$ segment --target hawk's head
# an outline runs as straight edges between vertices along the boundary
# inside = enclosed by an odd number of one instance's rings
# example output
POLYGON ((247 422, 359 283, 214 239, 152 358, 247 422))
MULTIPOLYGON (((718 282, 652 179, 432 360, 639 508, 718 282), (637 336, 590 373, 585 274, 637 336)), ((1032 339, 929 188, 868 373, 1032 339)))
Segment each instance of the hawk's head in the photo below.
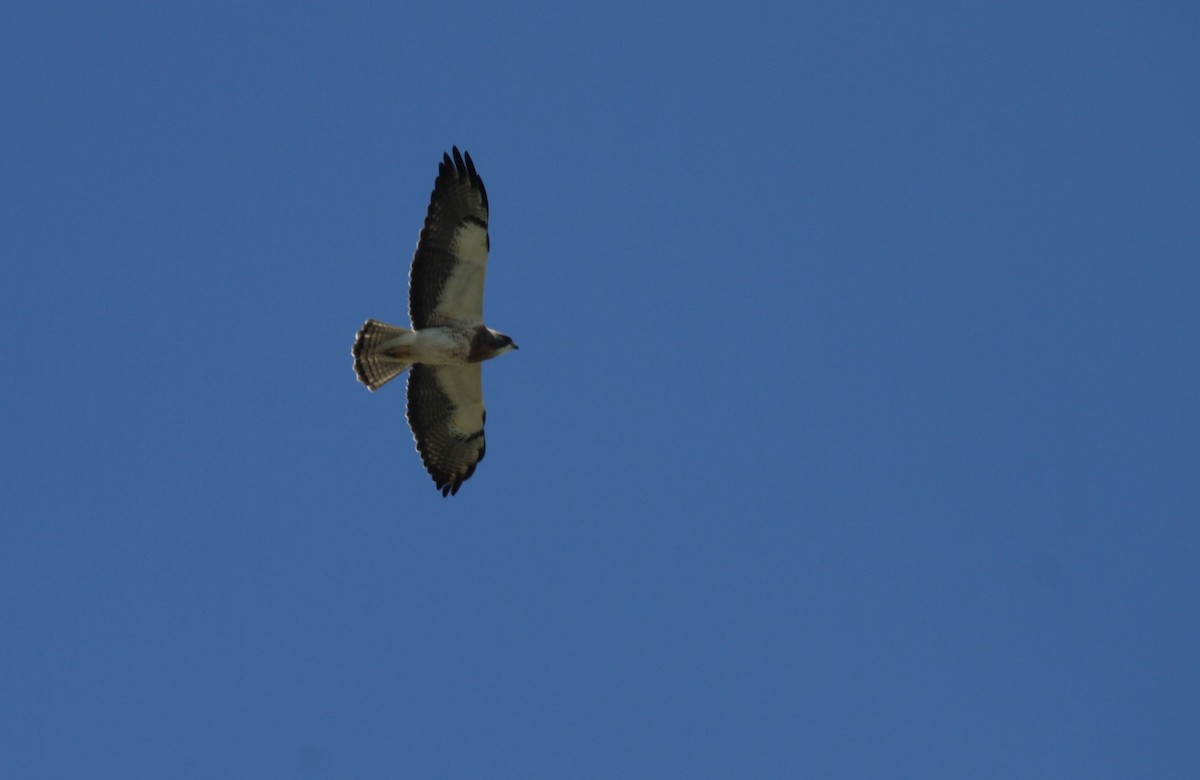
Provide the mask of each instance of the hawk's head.
POLYGON ((512 338, 495 330, 480 325, 473 335, 470 347, 470 361, 475 362, 491 359, 504 353, 519 348, 512 338))

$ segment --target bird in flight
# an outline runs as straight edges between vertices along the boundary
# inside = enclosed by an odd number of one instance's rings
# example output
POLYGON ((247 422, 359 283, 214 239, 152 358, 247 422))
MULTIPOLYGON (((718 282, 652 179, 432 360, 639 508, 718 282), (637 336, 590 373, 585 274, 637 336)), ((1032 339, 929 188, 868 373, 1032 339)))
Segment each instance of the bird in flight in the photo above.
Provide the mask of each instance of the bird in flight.
POLYGON ((489 247, 487 193, 470 156, 454 147, 442 160, 411 267, 409 287, 410 329, 369 319, 358 332, 352 351, 357 378, 373 392, 408 369, 407 418, 421 459, 443 497, 456 494, 464 481, 471 477, 485 453, 484 426, 486 415, 482 394, 481 362, 518 348, 510 337, 483 325, 482 300, 489 247))

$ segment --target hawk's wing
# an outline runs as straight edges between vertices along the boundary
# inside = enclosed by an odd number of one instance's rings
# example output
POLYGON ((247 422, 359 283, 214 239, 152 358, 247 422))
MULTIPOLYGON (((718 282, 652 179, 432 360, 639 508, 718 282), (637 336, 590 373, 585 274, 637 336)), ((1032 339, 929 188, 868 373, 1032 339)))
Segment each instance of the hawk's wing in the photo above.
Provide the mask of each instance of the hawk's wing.
POLYGON ((456 493, 463 482, 472 475, 485 453, 484 425, 486 414, 482 398, 481 363, 449 366, 413 365, 409 373, 407 417, 423 463, 444 496, 456 493))
POLYGON ((471 325, 482 324, 482 300, 488 250, 488 207, 486 191, 469 155, 462 155, 455 146, 452 155, 444 154, 411 268, 409 308, 413 327, 419 329, 434 325, 453 323, 471 325))

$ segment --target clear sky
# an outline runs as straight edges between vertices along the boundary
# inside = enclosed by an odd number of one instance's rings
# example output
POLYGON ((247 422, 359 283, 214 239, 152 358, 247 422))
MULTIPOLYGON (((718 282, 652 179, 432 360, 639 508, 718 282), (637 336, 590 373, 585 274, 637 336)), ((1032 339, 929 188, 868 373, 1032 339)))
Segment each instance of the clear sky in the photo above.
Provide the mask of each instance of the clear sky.
POLYGON ((784 778, 1188 778, 1200 768, 1200 10, 1187 2, 651 3, 6 3, 0 30, 0 407, 0 776, 7 778, 784 778), (455 498, 442 499, 414 453, 399 382, 373 395, 355 381, 348 350, 367 316, 405 324, 407 270, 441 155, 454 144, 471 152, 490 193, 492 250, 485 317, 522 347, 485 366, 488 457, 455 498))

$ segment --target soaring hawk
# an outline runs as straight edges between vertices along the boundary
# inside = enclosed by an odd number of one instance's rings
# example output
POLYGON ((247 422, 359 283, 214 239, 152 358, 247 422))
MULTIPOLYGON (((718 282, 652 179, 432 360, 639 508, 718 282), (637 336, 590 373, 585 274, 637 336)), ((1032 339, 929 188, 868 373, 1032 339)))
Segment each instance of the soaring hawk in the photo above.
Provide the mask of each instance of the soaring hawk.
POLYGON ((486 415, 482 394, 481 363, 518 347, 510 337, 485 326, 482 321, 483 290, 489 247, 487 193, 470 156, 453 147, 452 156, 444 153, 411 267, 409 297, 410 328, 400 328, 370 318, 358 332, 352 351, 357 378, 373 392, 408 368, 407 416, 421 459, 443 496, 454 495, 485 455, 484 426, 486 415))

